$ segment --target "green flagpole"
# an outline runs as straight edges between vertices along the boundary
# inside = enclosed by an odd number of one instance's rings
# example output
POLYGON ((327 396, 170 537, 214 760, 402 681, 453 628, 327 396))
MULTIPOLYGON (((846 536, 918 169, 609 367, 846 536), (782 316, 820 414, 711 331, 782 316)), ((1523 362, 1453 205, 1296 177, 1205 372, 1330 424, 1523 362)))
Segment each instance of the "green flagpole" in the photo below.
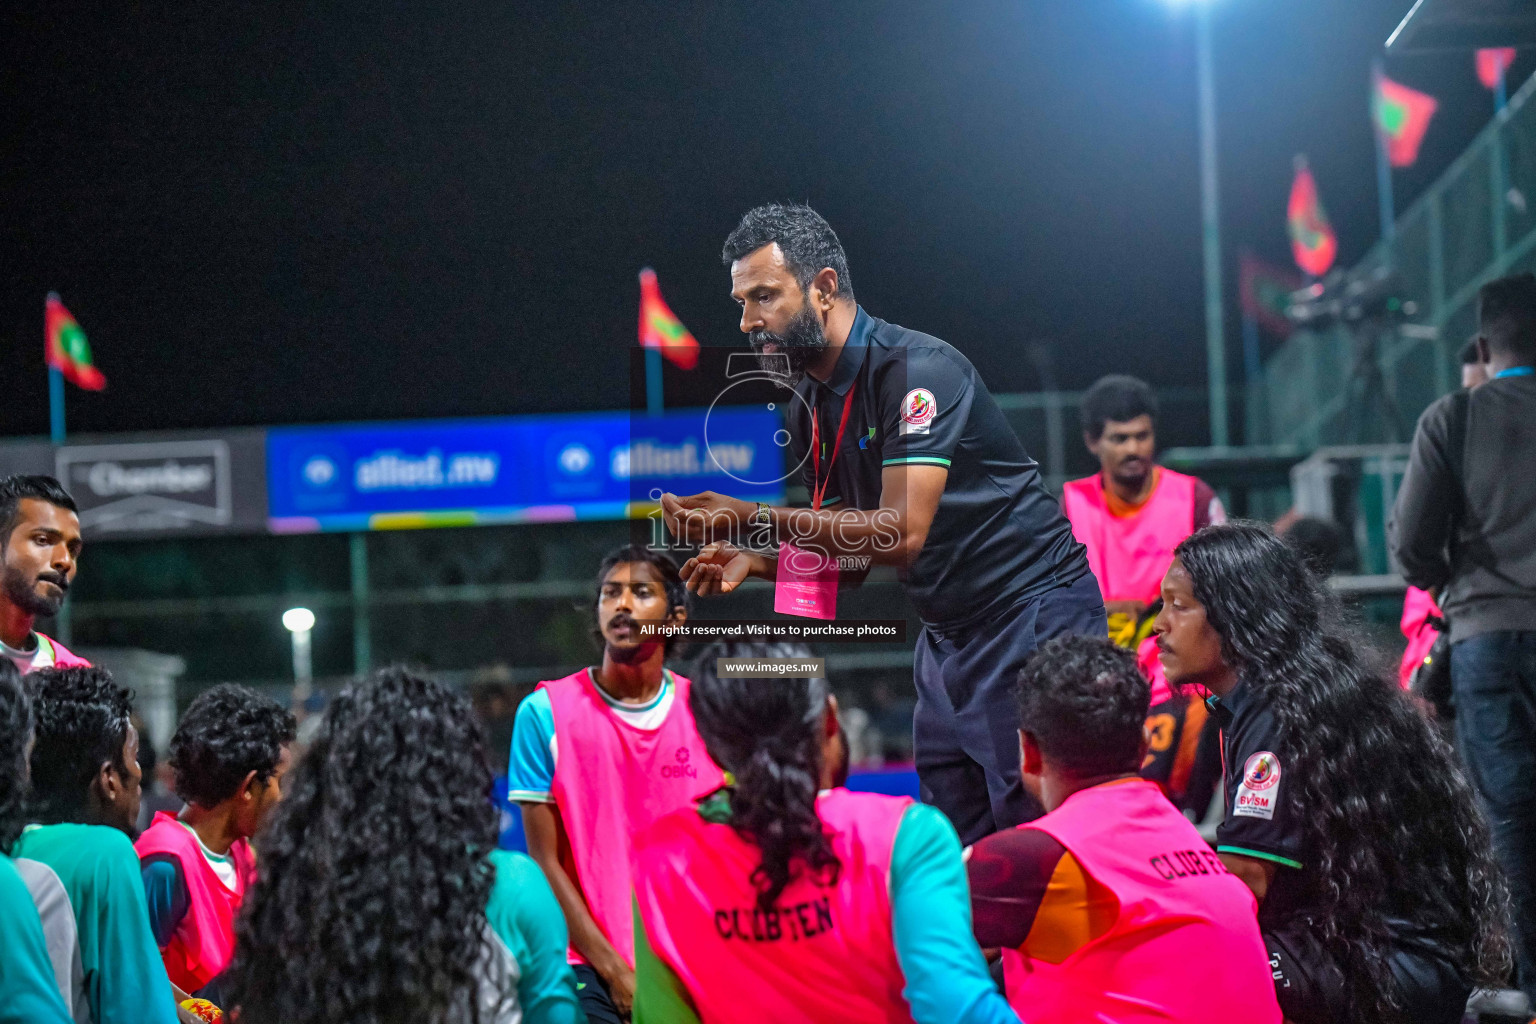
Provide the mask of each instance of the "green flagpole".
POLYGON ((1380 81, 1383 74, 1380 59, 1373 61, 1371 81, 1370 116, 1375 144, 1381 238, 1389 242, 1395 237, 1395 207, 1393 189, 1392 173, 1382 129, 1377 110, 1377 106, 1380 101, 1380 81))
POLYGON ((660 416, 664 412, 663 369, 659 350, 648 346, 645 351, 647 407, 648 416, 660 416))
POLYGON ((65 395, 64 380, 60 370, 49 366, 50 420, 52 445, 58 446, 65 444, 65 395))

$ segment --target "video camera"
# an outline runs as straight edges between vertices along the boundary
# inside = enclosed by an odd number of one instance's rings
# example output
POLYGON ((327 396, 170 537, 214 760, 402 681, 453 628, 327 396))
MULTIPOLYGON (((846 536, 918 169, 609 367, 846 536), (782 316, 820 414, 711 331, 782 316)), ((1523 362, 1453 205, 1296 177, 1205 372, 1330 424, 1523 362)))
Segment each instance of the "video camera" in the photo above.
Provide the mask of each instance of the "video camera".
POLYGON ((1285 316, 1300 328, 1318 330, 1340 323, 1354 325, 1369 321, 1397 322, 1413 316, 1418 312, 1418 303, 1403 296, 1400 277, 1393 267, 1382 265, 1351 272, 1336 270, 1323 280, 1290 294, 1285 316))

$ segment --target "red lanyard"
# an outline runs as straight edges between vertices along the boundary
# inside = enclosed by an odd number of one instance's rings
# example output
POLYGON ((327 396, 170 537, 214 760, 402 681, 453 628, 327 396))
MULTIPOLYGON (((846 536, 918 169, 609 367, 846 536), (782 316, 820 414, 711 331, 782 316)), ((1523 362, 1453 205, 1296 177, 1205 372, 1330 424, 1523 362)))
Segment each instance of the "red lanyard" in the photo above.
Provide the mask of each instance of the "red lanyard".
POLYGON ((819 407, 813 411, 812 448, 814 471, 814 483, 812 495, 812 509, 820 510, 826 488, 830 480, 847 422, 857 381, 851 383, 845 399, 832 454, 828 464, 826 481, 821 480, 819 424, 819 407))

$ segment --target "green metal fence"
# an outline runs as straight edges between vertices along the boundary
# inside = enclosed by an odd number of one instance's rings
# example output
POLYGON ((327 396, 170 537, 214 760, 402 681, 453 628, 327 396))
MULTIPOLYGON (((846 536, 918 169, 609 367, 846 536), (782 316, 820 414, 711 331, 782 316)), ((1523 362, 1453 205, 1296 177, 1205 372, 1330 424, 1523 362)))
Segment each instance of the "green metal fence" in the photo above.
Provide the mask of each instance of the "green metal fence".
POLYGON ((1441 177, 1397 219, 1394 239, 1378 243, 1360 264, 1363 270, 1389 264, 1399 273, 1405 295, 1417 308, 1409 323, 1387 333, 1375 353, 1385 386, 1374 395, 1352 371, 1358 342, 1345 331, 1299 332, 1271 357, 1250 396, 1249 442, 1291 443, 1310 448, 1322 445, 1406 441, 1419 412, 1458 381, 1456 353, 1476 327, 1476 293, 1481 284, 1505 274, 1536 269, 1536 79, 1534 75, 1441 177))

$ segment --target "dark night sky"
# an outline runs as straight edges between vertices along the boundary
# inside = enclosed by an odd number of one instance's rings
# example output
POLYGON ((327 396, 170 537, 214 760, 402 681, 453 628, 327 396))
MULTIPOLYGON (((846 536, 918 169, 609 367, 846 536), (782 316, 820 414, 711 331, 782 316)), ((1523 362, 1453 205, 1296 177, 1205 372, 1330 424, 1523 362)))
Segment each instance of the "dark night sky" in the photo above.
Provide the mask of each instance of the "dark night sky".
MULTIPOLYGON (((705 344, 737 343, 719 245, 744 208, 773 197, 809 200, 841 233, 858 297, 876 315, 942 336, 970 354, 995 392, 1039 386, 1022 352, 1031 339, 1052 338, 1066 386, 1118 368, 1164 384, 1204 384, 1195 89, 1191 11, 1154 0, 1071 0, 917 4, 393 3, 334 0, 323 5, 35 4, 0 16, 0 121, 8 144, 0 176, 0 326, 4 352, 0 434, 43 434, 48 419, 41 339, 43 293, 56 288, 85 327, 112 388, 101 396, 70 391, 72 432, 613 408, 626 403, 640 266, 655 265, 670 304, 705 344)), ((1373 154, 1365 107, 1368 63, 1411 0, 1220 0, 1215 17, 1228 296, 1234 296, 1238 245, 1285 263, 1284 208, 1293 152, 1308 152, 1349 263, 1377 237, 1373 154)), ((1397 177, 1401 207, 1461 150, 1492 112, 1467 54, 1396 61, 1389 73, 1442 99, 1419 166, 1397 177)), ((1229 364, 1241 366, 1233 314, 1229 364)), ((1523 54, 1512 81, 1531 73, 1523 54)))

